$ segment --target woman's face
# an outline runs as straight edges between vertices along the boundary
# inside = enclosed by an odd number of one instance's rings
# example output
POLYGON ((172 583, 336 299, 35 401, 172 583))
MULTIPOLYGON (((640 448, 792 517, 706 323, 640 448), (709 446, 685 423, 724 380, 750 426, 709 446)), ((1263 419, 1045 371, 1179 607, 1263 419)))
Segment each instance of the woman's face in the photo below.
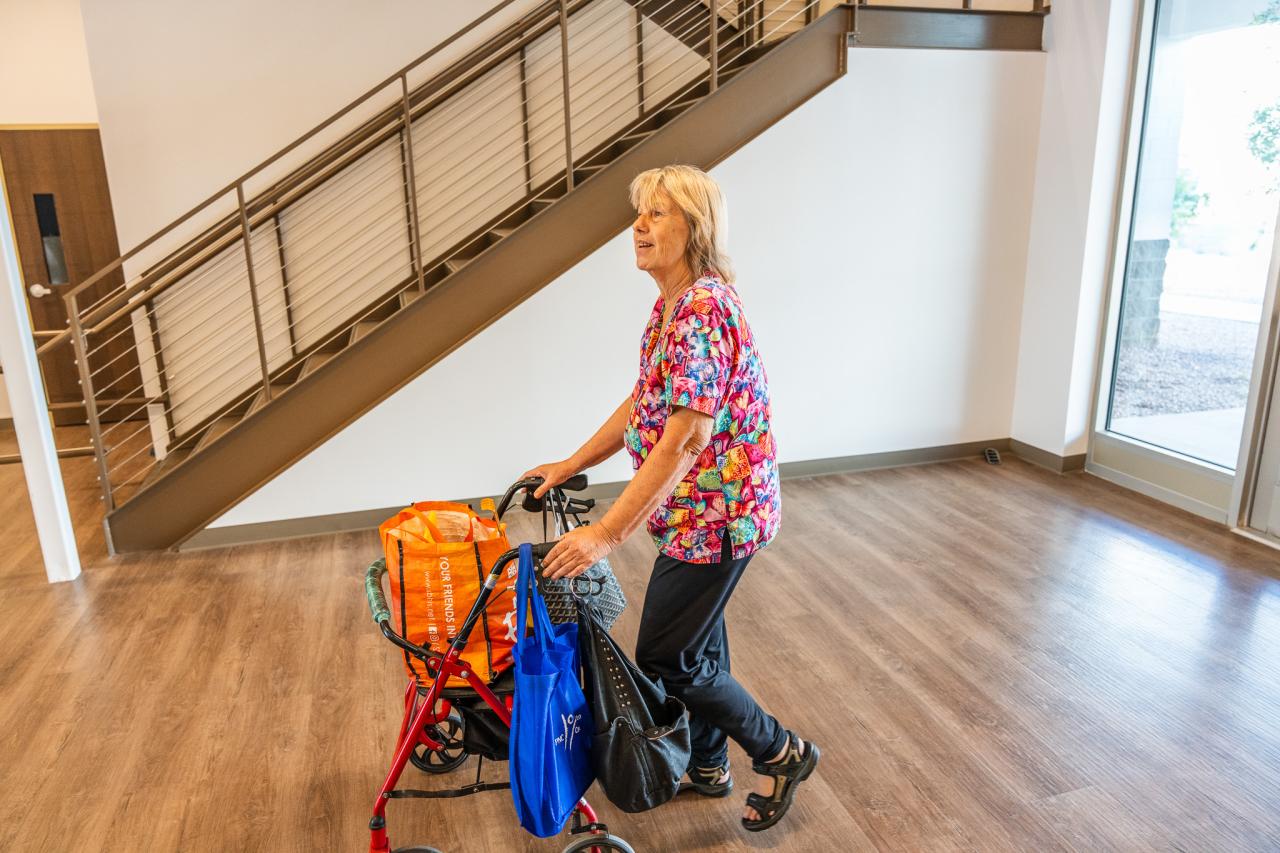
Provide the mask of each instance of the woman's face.
POLYGON ((640 209, 633 225, 633 242, 635 250, 637 268, 653 273, 675 269, 682 263, 688 243, 689 229, 685 215, 665 193, 659 193, 649 209, 640 209))

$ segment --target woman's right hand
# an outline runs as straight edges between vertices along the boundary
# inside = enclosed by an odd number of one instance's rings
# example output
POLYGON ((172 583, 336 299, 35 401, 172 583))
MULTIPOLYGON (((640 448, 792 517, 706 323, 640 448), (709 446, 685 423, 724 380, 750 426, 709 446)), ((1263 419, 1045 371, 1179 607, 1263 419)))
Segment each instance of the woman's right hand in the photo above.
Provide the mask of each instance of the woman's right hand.
POLYGON ((543 478, 543 482, 534 492, 534 498, 542 498, 549 489, 564 482, 578 473, 575 466, 567 460, 557 462, 545 463, 527 471, 520 478, 524 479, 535 477, 543 478))

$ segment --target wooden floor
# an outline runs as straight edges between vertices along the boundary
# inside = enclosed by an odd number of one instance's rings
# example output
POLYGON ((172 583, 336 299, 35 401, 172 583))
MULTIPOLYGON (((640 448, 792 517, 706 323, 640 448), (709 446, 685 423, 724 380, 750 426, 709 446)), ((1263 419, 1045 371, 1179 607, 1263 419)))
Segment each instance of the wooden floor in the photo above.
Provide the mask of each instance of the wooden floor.
MULTIPOLYGON (((596 796, 603 818, 639 851, 1143 851, 1280 850, 1280 553, 1087 475, 1057 476, 1008 456, 998 468, 977 460, 786 482, 781 536, 752 565, 729 609, 735 673, 781 721, 822 745, 825 760, 782 826, 755 836, 738 828, 741 793, 723 801, 682 798, 648 814, 622 815, 596 796)), ((367 616, 359 575, 378 550, 374 534, 345 534, 227 550, 106 560, 97 528, 91 459, 63 463, 87 554, 85 573, 76 583, 46 586, 17 465, 0 469, 0 851, 358 851, 367 847, 367 812, 389 760, 403 682, 400 661, 367 616)), ((393 844, 431 844, 445 851, 560 851, 564 839, 534 840, 517 828, 506 791, 449 801, 396 801, 388 811, 393 844)), ((653 548, 636 536, 613 559, 633 603, 615 632, 630 648, 653 548)), ((437 782, 410 768, 405 779, 419 787, 437 782)), ((743 780, 750 767, 736 748, 731 757, 743 780)), ((501 778, 504 766, 487 765, 487 778, 501 778)))

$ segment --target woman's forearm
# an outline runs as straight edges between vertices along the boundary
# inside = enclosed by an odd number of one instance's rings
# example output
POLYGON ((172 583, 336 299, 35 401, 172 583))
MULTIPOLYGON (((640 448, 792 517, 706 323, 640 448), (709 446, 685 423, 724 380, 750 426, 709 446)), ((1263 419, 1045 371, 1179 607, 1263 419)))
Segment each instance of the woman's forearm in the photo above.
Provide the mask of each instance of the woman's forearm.
POLYGON ((604 461, 622 449, 624 442, 623 435, 632 403, 629 396, 607 419, 594 435, 568 459, 575 471, 582 471, 604 461))
POLYGON ((711 434, 711 417, 681 407, 670 417, 662 435, 650 451, 634 477, 598 523, 613 538, 615 547, 627 539, 668 495, 690 470, 709 441, 711 434))

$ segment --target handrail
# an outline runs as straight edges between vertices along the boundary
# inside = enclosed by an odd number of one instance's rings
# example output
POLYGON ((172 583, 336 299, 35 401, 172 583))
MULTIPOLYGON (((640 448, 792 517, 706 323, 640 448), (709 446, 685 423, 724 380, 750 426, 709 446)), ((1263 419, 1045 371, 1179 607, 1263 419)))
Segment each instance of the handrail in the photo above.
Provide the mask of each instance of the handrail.
POLYGON ((56 333, 36 350, 37 356, 39 358, 58 348, 62 345, 70 340, 72 335, 71 331, 68 329, 56 333))

